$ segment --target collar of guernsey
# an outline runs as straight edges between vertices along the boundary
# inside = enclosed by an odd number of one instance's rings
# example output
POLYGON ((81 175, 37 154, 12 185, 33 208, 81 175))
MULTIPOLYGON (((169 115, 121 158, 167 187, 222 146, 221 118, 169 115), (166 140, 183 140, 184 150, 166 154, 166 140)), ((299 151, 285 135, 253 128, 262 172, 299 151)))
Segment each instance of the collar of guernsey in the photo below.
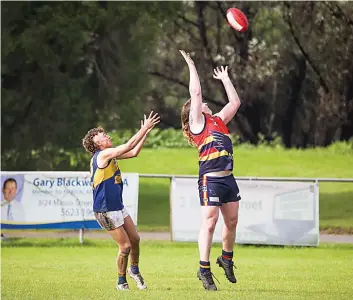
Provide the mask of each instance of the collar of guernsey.
POLYGON ((192 134, 193 139, 196 144, 199 154, 199 161, 200 175, 210 172, 213 172, 227 170, 233 170, 233 147, 229 131, 227 127, 220 117, 207 114, 204 114, 205 122, 203 130, 198 134, 192 134))

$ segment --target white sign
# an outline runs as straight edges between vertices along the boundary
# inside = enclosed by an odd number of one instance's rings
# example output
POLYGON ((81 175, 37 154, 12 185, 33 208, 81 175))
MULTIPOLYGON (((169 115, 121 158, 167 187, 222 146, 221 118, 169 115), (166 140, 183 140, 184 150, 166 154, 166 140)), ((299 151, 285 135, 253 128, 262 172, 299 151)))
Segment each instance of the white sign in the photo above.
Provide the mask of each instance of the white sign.
MULTIPOLYGON (((237 180, 240 191, 241 199, 239 203, 239 216, 236 235, 236 243, 243 244, 299 245, 315 246, 319 244, 319 216, 318 187, 315 183, 237 180)), ((179 178, 175 177, 172 181, 171 191, 172 237, 173 241, 197 241, 201 222, 201 217, 197 178, 179 178)), ((221 213, 214 233, 213 242, 222 242, 222 231, 223 219, 221 213)))
MULTIPOLYGON (((1 172, 1 179, 2 194, 1 203, 1 224, 25 225, 34 224, 46 224, 72 222, 86 221, 95 220, 94 214, 92 210, 93 206, 93 197, 92 188, 90 184, 90 176, 88 172, 1 172), (3 187, 6 181, 6 188, 3 187)), ((123 183, 123 202, 136 226, 137 224, 138 198, 139 175, 134 173, 122 173, 123 183)))

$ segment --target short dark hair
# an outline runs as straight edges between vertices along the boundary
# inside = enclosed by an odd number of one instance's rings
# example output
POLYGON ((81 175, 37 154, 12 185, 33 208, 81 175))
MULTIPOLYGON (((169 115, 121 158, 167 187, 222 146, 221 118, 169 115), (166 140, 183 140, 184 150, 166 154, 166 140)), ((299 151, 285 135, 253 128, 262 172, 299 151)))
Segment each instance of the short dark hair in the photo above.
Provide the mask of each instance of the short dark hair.
POLYGON ((7 183, 10 182, 14 182, 16 185, 16 189, 17 187, 17 181, 13 178, 9 178, 5 180, 3 184, 3 189, 5 189, 7 183))

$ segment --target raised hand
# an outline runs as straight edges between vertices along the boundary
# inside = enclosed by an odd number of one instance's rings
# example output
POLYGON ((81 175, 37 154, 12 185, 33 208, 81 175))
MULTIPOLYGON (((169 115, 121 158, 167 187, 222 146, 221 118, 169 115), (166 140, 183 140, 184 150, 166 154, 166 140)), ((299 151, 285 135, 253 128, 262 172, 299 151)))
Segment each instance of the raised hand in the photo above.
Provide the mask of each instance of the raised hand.
POLYGON ((229 77, 228 74, 227 69, 228 71, 228 66, 225 67, 225 69, 222 65, 219 70, 218 66, 215 70, 214 68, 214 73, 213 77, 216 79, 221 80, 225 79, 229 77))
MULTIPOLYGON (((141 129, 145 128, 144 127, 144 122, 145 121, 141 120, 141 129)), ((150 128, 146 131, 146 134, 148 134, 153 128, 154 127, 150 128)))
POLYGON ((188 65, 194 65, 194 63, 190 56, 190 54, 185 52, 184 50, 179 50, 182 55, 183 56, 185 60, 188 65))
POLYGON ((145 114, 144 116, 144 120, 142 121, 141 122, 141 127, 143 127, 147 129, 147 132, 151 131, 151 130, 154 126, 160 122, 160 116, 158 116, 158 113, 155 113, 153 116, 153 111, 151 111, 147 119, 145 114))

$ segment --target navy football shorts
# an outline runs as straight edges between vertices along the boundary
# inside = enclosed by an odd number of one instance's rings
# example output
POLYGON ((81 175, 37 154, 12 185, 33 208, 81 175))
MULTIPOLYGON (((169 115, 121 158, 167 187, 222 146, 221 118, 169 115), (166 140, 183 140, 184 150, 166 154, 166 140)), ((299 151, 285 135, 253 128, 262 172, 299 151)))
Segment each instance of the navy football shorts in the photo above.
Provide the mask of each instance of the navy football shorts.
POLYGON ((200 202, 201 206, 221 206, 226 203, 231 202, 238 202, 241 198, 239 189, 233 174, 222 177, 203 176, 199 179, 198 183, 200 202))

